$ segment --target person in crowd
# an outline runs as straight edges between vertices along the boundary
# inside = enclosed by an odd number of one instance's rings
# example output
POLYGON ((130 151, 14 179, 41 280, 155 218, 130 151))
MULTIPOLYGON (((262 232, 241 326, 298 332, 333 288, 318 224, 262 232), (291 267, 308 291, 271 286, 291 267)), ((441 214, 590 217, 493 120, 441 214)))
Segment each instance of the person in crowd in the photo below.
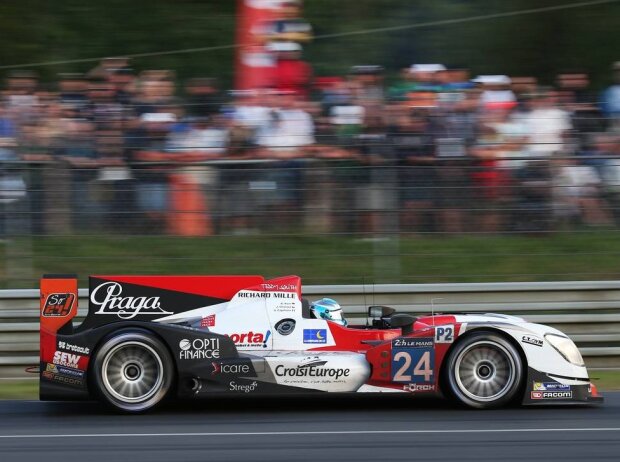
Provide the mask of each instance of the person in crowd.
POLYGON ((37 96, 38 78, 37 74, 31 71, 14 71, 9 74, 7 81, 7 88, 5 94, 5 107, 8 115, 16 124, 29 123, 37 120, 38 114, 38 107, 39 101, 37 96))
POLYGON ((88 99, 88 104, 81 112, 82 115, 92 121, 96 128, 101 127, 107 127, 118 130, 122 128, 124 115, 124 106, 116 100, 116 90, 113 84, 104 80, 95 80, 90 82, 89 81, 87 93, 88 99))
POLYGON ((112 87, 114 101, 124 106, 130 105, 133 101, 135 97, 137 89, 137 79, 132 69, 128 67, 117 68, 109 69, 106 75, 106 80, 112 87))
POLYGON ((86 109, 88 105, 89 99, 87 92, 88 88, 88 81, 82 74, 76 73, 64 73, 59 75, 59 82, 58 86, 59 92, 59 102, 62 106, 72 108, 78 112, 80 112, 86 109))
POLYGON ((555 210, 561 220, 571 223, 583 223, 587 225, 608 225, 612 222, 608 212, 609 208, 602 197, 602 183, 601 178, 595 168, 591 166, 580 164, 577 158, 569 156, 555 161, 557 170, 554 179, 554 190, 555 210))
POLYGON ((99 168, 94 188, 97 194, 101 211, 104 216, 103 223, 107 231, 124 233, 132 230, 127 225, 131 220, 128 215, 135 212, 132 193, 132 177, 123 152, 123 134, 122 130, 106 127, 99 127, 94 134, 99 168))
POLYGON ((71 189, 72 227, 76 230, 100 226, 100 205, 93 187, 97 174, 99 166, 98 154, 94 142, 94 124, 86 119, 77 118, 69 121, 60 143, 58 153, 60 159, 70 167, 71 189))
POLYGON ((510 195, 511 178, 508 169, 502 168, 501 161, 506 147, 504 144, 506 140, 498 130, 496 125, 506 118, 505 114, 509 110, 498 108, 485 112, 479 122, 477 143, 469 149, 473 159, 471 177, 472 183, 473 211, 472 215, 476 220, 476 229, 489 233, 504 231, 505 217, 503 211, 508 203, 510 195))
POLYGON ((430 129, 435 147, 436 157, 436 174, 437 184, 436 193, 437 215, 440 231, 450 233, 460 233, 466 229, 468 214, 465 209, 472 207, 471 202, 472 191, 471 182, 471 158, 469 149, 476 141, 481 92, 477 89, 467 90, 462 97, 445 101, 436 101, 434 106, 428 108, 431 124, 430 129))
POLYGON ((565 137, 572 128, 570 113, 559 107, 556 92, 549 88, 540 88, 535 94, 530 95, 529 106, 527 110, 519 115, 520 121, 524 126, 524 130, 528 138, 527 155, 534 158, 548 158, 555 155, 560 155, 564 150, 565 137))
POLYGON ((601 98, 601 109, 604 115, 610 119, 610 128, 616 132, 620 132, 620 61, 616 61, 612 66, 613 78, 613 84, 604 91, 601 98))
POLYGON ((391 128, 388 143, 394 151, 398 168, 398 183, 400 192, 401 228, 403 232, 431 231, 435 229, 435 214, 436 198, 435 189, 437 185, 436 170, 436 153, 432 135, 430 133, 430 116, 426 111, 416 110, 411 110, 405 106, 399 105, 393 111, 393 124, 391 128))
POLYGON ((134 111, 138 117, 146 113, 153 113, 157 112, 163 107, 172 104, 174 99, 174 73, 167 70, 152 70, 148 71, 144 71, 140 74, 136 99, 133 103, 134 111))
POLYGON ((202 77, 204 78, 196 78, 188 79, 185 84, 185 105, 187 115, 200 118, 208 118, 216 115, 220 113, 221 106, 223 97, 220 93, 215 79, 202 77))
POLYGON ((595 133, 590 136, 590 148, 580 160, 585 165, 589 165, 595 168, 601 179, 603 196, 609 205, 608 210, 616 225, 620 225, 620 137, 613 133, 595 133))
POLYGON ((483 109, 488 110, 500 109, 509 110, 514 108, 517 104, 515 95, 511 88, 511 79, 505 75, 481 75, 472 80, 478 84, 482 92, 480 98, 480 102, 483 109))
POLYGON ((169 193, 168 182, 169 162, 175 155, 166 152, 168 137, 171 127, 178 121, 173 113, 165 112, 150 112, 141 114, 137 127, 125 134, 125 155, 131 169, 131 177, 135 179, 135 201, 137 209, 140 212, 144 230, 161 230, 164 226, 165 215, 169 207, 168 197, 169 193))
POLYGON ((226 118, 217 114, 210 117, 191 117, 186 119, 186 123, 183 129, 171 132, 168 138, 167 147, 169 151, 176 152, 193 153, 197 155, 192 158, 195 160, 205 160, 211 158, 219 158, 224 156, 228 145, 229 135, 226 118))
MULTIPOLYGON (((604 92, 597 107, 586 69, 564 70, 557 75, 554 88, 539 87, 536 77, 482 76, 471 81, 466 67, 449 68, 438 64, 416 64, 405 69, 402 81, 385 93, 384 71, 380 66, 358 65, 342 76, 313 77, 310 66, 301 59, 302 46, 312 38, 312 28, 301 16, 301 1, 285 1, 277 19, 262 31, 275 57, 273 86, 224 94, 212 78, 189 78, 177 93, 177 78, 171 69, 133 71, 127 58, 107 58, 86 74, 58 74, 57 84, 40 81, 33 71, 10 71, 0 98, 0 146, 6 166, 18 158, 29 164, 28 184, 32 210, 39 216, 51 216, 55 206, 75 210, 74 228, 100 221, 102 209, 112 224, 124 209, 145 220, 144 230, 170 231, 170 215, 187 199, 176 193, 174 181, 187 183, 196 162, 207 163, 224 158, 240 165, 217 167, 222 185, 219 203, 232 213, 221 222, 224 230, 249 230, 279 223, 296 226, 294 218, 308 204, 339 213, 323 213, 320 227, 325 231, 376 233, 386 229, 395 215, 402 231, 459 233, 469 230, 468 224, 487 232, 507 230, 546 232, 555 223, 605 225, 618 218, 618 131, 620 64, 614 65, 615 83, 604 92), (303 193, 308 183, 326 185, 320 194, 303 193), (304 168, 310 159, 322 168, 311 173, 304 168), (266 224, 255 220, 261 210, 269 212, 266 224), (383 184, 396 185, 393 195, 383 184), (497 212, 506 209, 516 210, 513 214, 497 212)), ((38 231, 70 232, 65 225, 50 224, 45 219, 34 225, 38 231)), ((195 188, 202 189, 207 175, 202 175, 195 188)))
POLYGON ((364 118, 361 132, 353 138, 353 148, 359 163, 355 176, 355 209, 357 213, 357 225, 359 232, 370 236, 385 232, 394 231, 396 227, 394 223, 398 217, 389 211, 395 212, 397 200, 397 191, 387 185, 397 184, 398 180, 394 168, 392 154, 388 141, 388 130, 386 117, 381 106, 369 106, 364 118))
POLYGON ((350 79, 353 83, 355 90, 354 98, 362 105, 378 105, 383 104, 384 96, 383 67, 376 65, 360 65, 351 67, 350 74, 350 79))
POLYGON ((570 114, 570 119, 573 130, 573 137, 578 144, 577 148, 580 150, 587 149, 587 145, 589 137, 592 133, 599 133, 606 129, 605 119, 602 114, 599 107, 596 103, 597 99, 596 95, 589 90, 590 82, 589 75, 584 70, 572 70, 557 74, 556 81, 559 106, 570 114))
POLYGON ((278 94, 278 98, 274 99, 278 106, 272 106, 268 123, 264 125, 256 132, 256 143, 259 148, 257 155, 261 157, 276 158, 286 158, 305 157, 305 147, 314 144, 314 123, 310 114, 306 111, 303 103, 294 92, 283 92, 278 94))
POLYGON ((307 99, 309 95, 312 75, 312 68, 306 61, 302 60, 301 53, 301 47, 298 43, 292 42, 277 42, 272 45, 272 50, 277 56, 274 72, 273 85, 276 91, 281 92, 291 92, 302 98, 307 99))
MULTIPOLYGON (((256 138, 260 132, 267 130, 271 123, 274 109, 271 105, 273 98, 268 91, 250 90, 233 91, 233 102, 228 110, 232 123, 235 139, 241 141, 247 147, 257 144, 256 138)), ((246 149, 242 152, 237 152, 245 157, 249 155, 246 149)))

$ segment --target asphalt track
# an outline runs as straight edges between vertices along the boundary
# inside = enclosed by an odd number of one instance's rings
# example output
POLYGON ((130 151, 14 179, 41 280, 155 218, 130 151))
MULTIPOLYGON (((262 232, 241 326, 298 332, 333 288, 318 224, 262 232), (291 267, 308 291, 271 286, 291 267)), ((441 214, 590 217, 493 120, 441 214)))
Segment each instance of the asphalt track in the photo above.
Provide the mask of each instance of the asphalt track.
POLYGON ((223 461, 339 461, 514 461, 620 461, 620 393, 606 393, 606 403, 598 407, 557 407, 517 408, 489 411, 475 411, 456 408, 441 400, 430 401, 395 395, 329 396, 294 398, 221 398, 211 401, 171 404, 146 415, 118 415, 95 403, 47 403, 35 401, 0 401, 0 461, 86 461, 90 462, 223 461))

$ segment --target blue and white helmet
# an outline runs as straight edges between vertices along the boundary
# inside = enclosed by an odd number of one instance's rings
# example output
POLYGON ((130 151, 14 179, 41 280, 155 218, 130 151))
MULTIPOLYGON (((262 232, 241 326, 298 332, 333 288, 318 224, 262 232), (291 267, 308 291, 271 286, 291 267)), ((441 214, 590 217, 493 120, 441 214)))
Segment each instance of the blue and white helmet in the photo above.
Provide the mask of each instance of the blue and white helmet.
POLYGON ((312 302, 310 307, 316 318, 334 322, 347 327, 347 321, 344 319, 341 306, 334 300, 330 298, 325 298, 312 302))

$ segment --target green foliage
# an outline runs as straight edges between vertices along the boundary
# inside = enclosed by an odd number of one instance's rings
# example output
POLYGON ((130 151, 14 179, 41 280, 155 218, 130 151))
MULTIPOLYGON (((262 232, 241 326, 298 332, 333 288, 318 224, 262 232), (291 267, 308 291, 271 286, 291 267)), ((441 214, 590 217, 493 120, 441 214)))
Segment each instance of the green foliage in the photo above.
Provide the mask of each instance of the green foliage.
POLYGON ((0 399, 38 399, 38 392, 39 384, 38 380, 0 380, 0 399))
POLYGON ((31 280, 17 280, 11 269, 14 263, 11 258, 14 253, 23 260, 23 252, 0 252, 0 267, 6 272, 0 276, 6 288, 36 287, 39 275, 47 273, 77 273, 83 286, 89 274, 261 274, 268 277, 296 274, 301 276, 306 284, 358 284, 364 281, 399 283, 538 281, 617 279, 620 272, 620 235, 615 231, 582 231, 535 237, 521 236, 403 237, 398 241, 381 241, 343 237, 297 236, 216 236, 208 238, 102 236, 38 237, 30 243, 19 239, 5 244, 30 250, 32 257, 31 280))
MULTIPOLYGON (((475 73, 504 73, 516 75, 536 75, 551 84, 555 72, 567 68, 583 68, 591 71, 598 86, 608 83, 610 63, 618 59, 620 3, 614 3, 550 12, 493 19, 317 40, 306 48, 306 55, 318 74, 341 74, 354 64, 367 63, 382 64, 394 71, 415 62, 439 62, 455 66, 470 66, 475 73)), ((26 0, 19 2, 0 2, 0 65, 81 59, 94 57, 234 44, 236 1, 156 0, 103 0, 98 2, 26 0)), ((567 0, 475 0, 445 0, 437 2, 414 0, 305 0, 305 16, 313 25, 316 35, 337 34, 361 30, 422 23, 565 4, 567 0)), ((219 77, 226 86, 232 82, 234 49, 187 53, 135 59, 136 69, 167 68, 176 69, 181 77, 208 75, 219 77)), ((93 63, 76 63, 38 68, 44 79, 53 80, 57 72, 89 70, 93 63)))

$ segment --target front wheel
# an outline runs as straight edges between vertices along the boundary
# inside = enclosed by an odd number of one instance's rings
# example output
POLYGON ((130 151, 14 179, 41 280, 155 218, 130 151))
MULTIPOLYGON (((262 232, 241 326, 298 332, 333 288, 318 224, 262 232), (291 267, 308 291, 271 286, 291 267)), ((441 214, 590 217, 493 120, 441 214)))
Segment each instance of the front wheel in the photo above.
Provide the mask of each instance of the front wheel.
POLYGON ((455 345, 446 359, 445 377, 449 391, 459 402, 474 408, 494 408, 502 406, 512 401, 520 390, 523 376, 523 365, 518 351, 510 342, 500 335, 489 332, 480 332, 471 334, 455 345))
POLYGON ((97 388, 104 401, 119 410, 126 412, 141 412, 151 408, 160 402, 166 395, 171 387, 173 375, 173 363, 168 351, 161 341, 149 333, 140 331, 128 331, 115 335, 104 342, 95 355, 93 372, 97 388))

